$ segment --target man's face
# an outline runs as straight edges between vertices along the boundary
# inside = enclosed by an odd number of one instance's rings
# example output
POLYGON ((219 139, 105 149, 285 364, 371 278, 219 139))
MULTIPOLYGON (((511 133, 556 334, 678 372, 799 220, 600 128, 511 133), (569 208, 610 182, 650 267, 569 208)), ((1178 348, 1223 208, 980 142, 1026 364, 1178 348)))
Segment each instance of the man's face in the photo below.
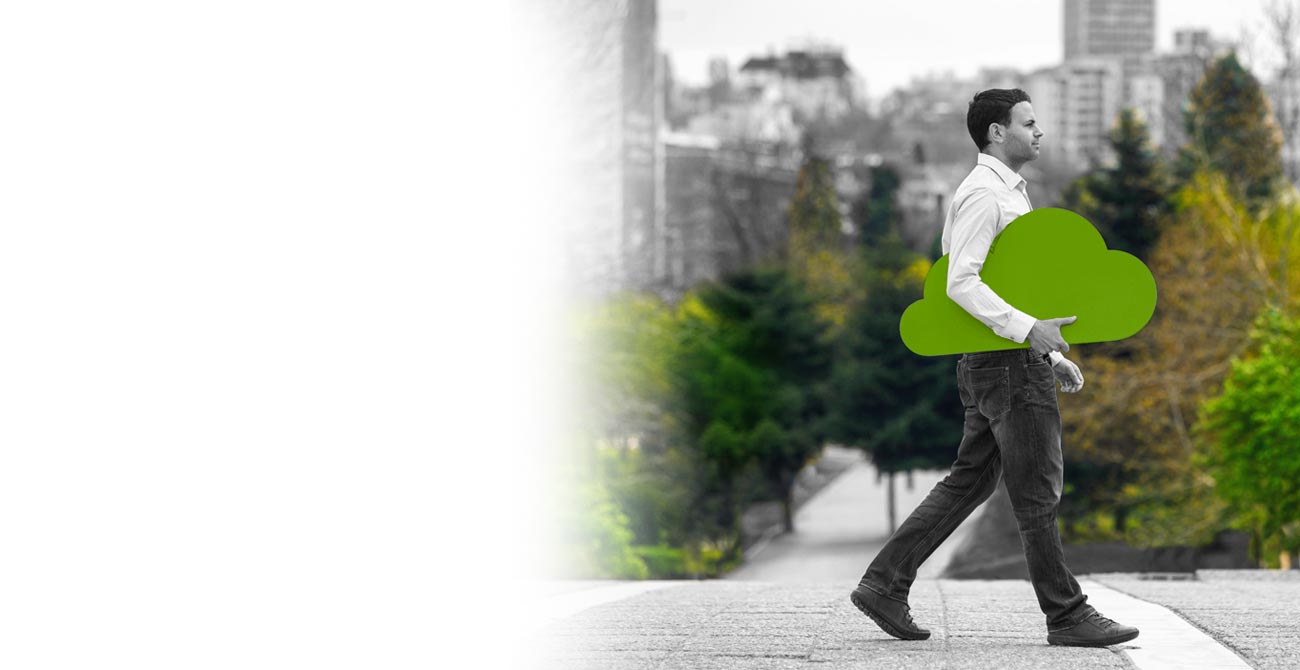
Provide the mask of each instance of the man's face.
POLYGON ((1043 134, 1037 123, 1031 104, 1026 101, 1015 104, 1010 111, 1010 124, 1004 127, 1004 145, 1007 157, 1013 160, 1029 161, 1034 160, 1039 156, 1039 142, 1043 134))

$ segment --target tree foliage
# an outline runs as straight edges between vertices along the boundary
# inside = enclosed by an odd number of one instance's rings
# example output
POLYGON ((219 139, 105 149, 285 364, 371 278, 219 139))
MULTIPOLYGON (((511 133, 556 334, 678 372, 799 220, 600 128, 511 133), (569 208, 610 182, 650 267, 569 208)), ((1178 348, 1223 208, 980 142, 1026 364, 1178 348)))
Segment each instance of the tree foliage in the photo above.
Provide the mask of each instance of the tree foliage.
POLYGON ((1257 79, 1239 63, 1235 53, 1229 53, 1211 62, 1190 96, 1183 116, 1189 142, 1179 151, 1178 176, 1185 178, 1208 168, 1219 172, 1227 178, 1235 194, 1244 201, 1252 213, 1271 200, 1283 187, 1281 155, 1282 136, 1267 98, 1257 79))
POLYGON ((1166 210, 1169 196, 1168 178, 1158 155, 1151 145, 1147 126, 1132 109, 1124 109, 1118 117, 1108 140, 1116 156, 1115 166, 1095 171, 1077 179, 1068 186, 1063 196, 1063 206, 1079 213, 1099 228, 1109 248, 1125 251, 1145 259, 1159 232, 1159 220, 1166 210))
POLYGON ((578 385, 578 401, 582 408, 583 432, 588 436, 598 436, 605 446, 626 447, 634 440, 655 442, 662 439, 661 410, 672 391, 668 363, 676 351, 677 328, 673 311, 656 296, 639 293, 625 293, 575 311, 571 332, 575 339, 571 349, 578 354, 572 365, 578 385))
POLYGON ((852 257, 845 251, 839 203, 829 161, 809 151, 797 175, 795 192, 789 204, 789 245, 787 251, 788 266, 793 275, 807 285, 816 304, 814 311, 834 332, 843 326, 852 297, 852 257))
POLYGON ((564 533, 561 550, 565 573, 590 577, 637 578, 646 575, 646 564, 633 553, 637 545, 664 543, 686 546, 705 541, 708 536, 687 524, 681 511, 692 501, 695 468, 689 453, 671 440, 672 425, 663 412, 672 392, 669 363, 678 353, 678 329, 673 311, 656 296, 628 292, 575 309, 570 324, 574 400, 577 411, 569 431, 576 447, 568 453, 556 502, 564 533))
MULTIPOLYGON (((816 303, 803 285, 783 268, 758 268, 697 289, 682 305, 683 328, 687 335, 681 357, 674 367, 678 388, 676 396, 684 441, 697 444, 701 454, 711 466, 720 487, 732 486, 746 466, 753 465, 761 476, 767 497, 781 501, 787 510, 787 524, 792 524, 789 506, 795 475, 821 447, 824 409, 824 380, 830 363, 827 327, 816 315, 816 303)), ((735 491, 723 491, 734 502, 735 491)))
POLYGON ((898 192, 901 186, 901 175, 890 165, 873 166, 870 171, 870 185, 853 202, 850 211, 850 217, 858 234, 858 244, 869 247, 875 245, 892 231, 901 230, 902 211, 898 201, 898 192))
POLYGON ((600 479, 588 478, 583 481, 574 483, 577 501, 566 508, 567 518, 560 525, 566 536, 559 544, 563 553, 561 559, 566 573, 578 576, 604 576, 623 579, 645 579, 648 575, 647 566, 636 554, 633 548, 634 533, 629 529, 629 520, 600 479))
POLYGON ((1300 323, 1283 315, 1281 311, 1269 307, 1257 319, 1250 339, 1250 351, 1233 360, 1221 394, 1204 404, 1198 430, 1208 440, 1198 462, 1208 468, 1217 492, 1238 516, 1238 522, 1291 553, 1300 550, 1300 386, 1296 382, 1296 371, 1300 369, 1300 323))
POLYGON ((920 297, 930 261, 908 251, 895 232, 868 253, 860 281, 866 286, 864 299, 855 305, 840 345, 831 381, 832 397, 829 429, 834 440, 863 448, 882 472, 893 472, 946 466, 952 462, 962 431, 963 413, 956 389, 953 357, 919 357, 904 346, 897 327, 903 311, 920 297))
POLYGON ((1144 330, 1125 341, 1072 348, 1088 381, 1080 395, 1061 395, 1068 483, 1074 488, 1062 503, 1062 518, 1073 521, 1094 510, 1108 510, 1118 518, 1114 537, 1139 545, 1192 544, 1207 541, 1227 523, 1227 509, 1213 494, 1213 481, 1191 460, 1198 444, 1192 428, 1201 404, 1220 392, 1231 360, 1246 348, 1252 319, 1268 304, 1294 304, 1300 276, 1296 269, 1296 207, 1272 205, 1266 218, 1253 218, 1225 176, 1210 171, 1194 174, 1176 195, 1148 261, 1159 288, 1156 314, 1144 330))
MULTIPOLYGON (((1269 305, 1294 314, 1300 278, 1296 265, 1298 211, 1294 191, 1280 180, 1279 134, 1257 83, 1230 54, 1213 62, 1194 91, 1185 116, 1190 141, 1179 152, 1177 190, 1158 225, 1159 235, 1147 258, 1160 291, 1154 320, 1140 333, 1127 341, 1081 347, 1077 350, 1090 384, 1080 396, 1061 396, 1066 429, 1067 486, 1072 486, 1061 509, 1063 519, 1098 510, 1113 512, 1117 537, 1139 545, 1186 544, 1207 541, 1233 514, 1193 455, 1206 446, 1193 428, 1201 404, 1221 393, 1230 362, 1249 346, 1249 323, 1269 305)), ((1081 206, 1101 209, 1094 189, 1080 188, 1081 206)))
POLYGON ((791 251, 801 251, 804 247, 823 248, 838 246, 841 234, 841 218, 829 160, 815 154, 807 154, 797 175, 795 190, 789 206, 790 227, 792 239, 796 239, 801 243, 793 247, 791 251))

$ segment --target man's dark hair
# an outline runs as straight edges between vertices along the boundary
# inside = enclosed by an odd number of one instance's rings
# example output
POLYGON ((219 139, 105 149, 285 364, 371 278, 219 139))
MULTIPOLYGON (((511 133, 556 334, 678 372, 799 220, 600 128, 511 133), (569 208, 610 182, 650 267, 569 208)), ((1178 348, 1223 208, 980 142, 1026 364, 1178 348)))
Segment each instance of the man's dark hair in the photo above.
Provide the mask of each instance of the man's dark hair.
POLYGON ((1017 89, 990 89, 979 92, 969 104, 967 122, 969 133, 981 152, 990 142, 988 138, 988 129, 991 123, 1009 125, 1011 120, 1011 107, 1020 102, 1032 102, 1028 94, 1023 90, 1017 89))

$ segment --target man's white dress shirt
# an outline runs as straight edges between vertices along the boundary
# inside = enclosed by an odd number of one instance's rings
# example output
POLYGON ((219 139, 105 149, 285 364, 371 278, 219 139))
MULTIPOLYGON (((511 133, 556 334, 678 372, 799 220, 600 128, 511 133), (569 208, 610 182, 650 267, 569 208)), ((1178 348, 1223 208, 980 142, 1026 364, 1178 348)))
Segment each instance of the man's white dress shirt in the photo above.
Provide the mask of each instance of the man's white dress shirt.
MULTIPOLYGON (((1022 344, 1037 319, 1007 303, 983 282, 979 274, 994 240, 1014 219, 1032 210, 1025 179, 990 154, 978 153, 976 166, 957 189, 946 215, 941 244, 943 253, 949 255, 947 294, 956 303, 999 335, 1022 344)), ((1053 365, 1063 358, 1059 352, 1052 352, 1051 361, 1053 365)))

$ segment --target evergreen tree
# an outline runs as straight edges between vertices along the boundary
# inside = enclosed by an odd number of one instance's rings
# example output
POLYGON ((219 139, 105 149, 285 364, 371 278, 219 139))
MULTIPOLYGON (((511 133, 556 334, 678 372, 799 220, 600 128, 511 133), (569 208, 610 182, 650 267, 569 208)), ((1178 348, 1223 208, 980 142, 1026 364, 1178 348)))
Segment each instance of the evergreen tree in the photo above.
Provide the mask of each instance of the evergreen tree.
POLYGON ((1160 216, 1168 209, 1169 185, 1160 159, 1150 143, 1148 128, 1132 109, 1123 109, 1108 140, 1117 158, 1114 167, 1095 171, 1076 180, 1069 185, 1063 195, 1063 207, 1078 212, 1098 227, 1110 248, 1125 251, 1144 259, 1158 236, 1160 216))
POLYGON ((897 194, 901 184, 901 177, 893 167, 886 165, 870 168, 870 186, 853 203, 849 215, 858 233, 858 242, 864 246, 872 246, 892 230, 896 230, 900 227, 902 215, 897 199, 897 194))
POLYGON ((1184 183, 1198 168, 1210 167, 1226 175, 1239 196, 1245 198, 1251 211, 1255 212, 1278 192, 1283 174, 1280 155, 1282 144, 1281 132, 1276 122, 1269 102, 1256 78, 1240 65, 1234 53, 1230 53, 1211 63, 1190 96, 1184 118, 1189 143, 1180 150, 1177 174, 1184 183))
POLYGON ((699 288, 685 305, 684 317, 693 336, 673 376, 681 383, 679 416, 686 441, 695 445, 716 476, 714 491, 723 495, 722 518, 733 525, 740 501, 734 485, 744 468, 753 465, 764 480, 766 495, 783 503, 788 531, 793 529, 791 498, 796 474, 823 445, 824 381, 831 360, 825 325, 814 314, 815 304, 800 281, 793 279, 784 268, 757 268, 699 288))
POLYGON ((813 250, 838 247, 841 236, 841 216, 829 161, 817 154, 809 151, 797 175, 795 191, 789 206, 789 220, 791 240, 791 253, 796 256, 813 250))
POLYGON ((851 256, 845 251, 838 197, 829 162, 812 151, 812 141, 805 139, 806 158, 797 176, 795 192, 789 205, 789 239, 787 258, 790 271, 809 288, 816 304, 815 312, 833 331, 843 326, 853 291, 851 279, 851 256))
POLYGON ((964 415, 955 386, 954 357, 920 357, 906 348, 898 332, 902 312, 913 302, 921 298, 924 279, 931 263, 909 251, 895 232, 880 239, 876 248, 864 252, 867 256, 863 280, 867 297, 854 307, 840 343, 832 376, 828 432, 831 439, 864 449, 880 472, 890 474, 891 522, 893 528, 893 474, 918 469, 944 468, 951 464, 961 438, 964 415))

